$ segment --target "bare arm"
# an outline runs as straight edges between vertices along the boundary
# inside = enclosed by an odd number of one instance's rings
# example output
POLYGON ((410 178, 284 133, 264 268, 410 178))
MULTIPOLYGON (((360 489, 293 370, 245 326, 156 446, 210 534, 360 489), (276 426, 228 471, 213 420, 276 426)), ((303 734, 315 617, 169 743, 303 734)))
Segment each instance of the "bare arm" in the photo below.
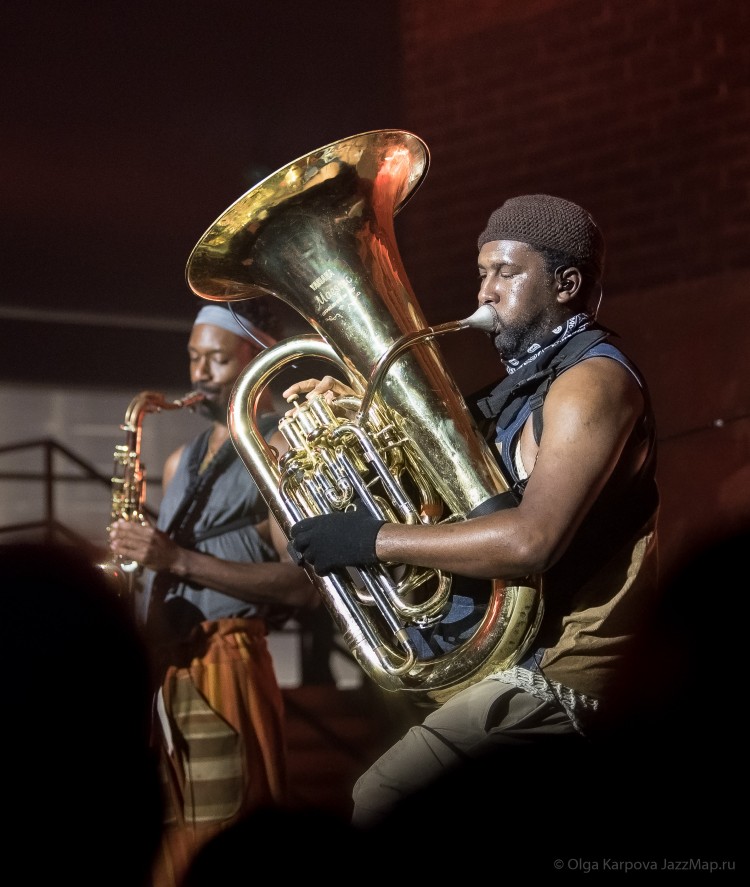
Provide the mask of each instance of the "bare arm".
MULTIPOLYGON (((110 545, 113 553, 135 561, 156 572, 167 572, 201 586, 215 589, 244 601, 259 604, 273 603, 292 607, 313 608, 319 604, 319 596, 303 569, 294 564, 288 554, 284 537, 275 521, 266 521, 260 530, 265 539, 270 538, 279 556, 279 562, 263 562, 253 563, 222 560, 211 555, 180 547, 169 536, 150 524, 145 525, 119 520, 113 525, 110 535, 110 545)), ((179 457, 179 449, 167 459, 163 474, 165 488, 173 477, 179 457)))
POLYGON ((151 525, 144 526, 120 520, 114 524, 110 537, 112 551, 157 572, 168 572, 202 586, 215 589, 244 601, 260 604, 273 603, 295 607, 315 607, 318 603, 318 595, 305 572, 291 561, 284 546, 280 561, 251 563, 222 560, 214 556, 180 547, 164 533, 151 525))
POLYGON ((460 523, 432 527, 385 524, 377 536, 376 553, 381 560, 436 568, 480 578, 512 578, 545 571, 561 556, 585 516, 611 476, 643 406, 642 394, 630 373, 617 362, 604 358, 591 358, 563 374, 552 385, 544 405, 544 432, 521 504, 516 508, 460 523))
POLYGON ((179 463, 180 458, 184 449, 184 445, 175 450, 166 460, 162 474, 162 489, 166 490, 173 478, 179 463))

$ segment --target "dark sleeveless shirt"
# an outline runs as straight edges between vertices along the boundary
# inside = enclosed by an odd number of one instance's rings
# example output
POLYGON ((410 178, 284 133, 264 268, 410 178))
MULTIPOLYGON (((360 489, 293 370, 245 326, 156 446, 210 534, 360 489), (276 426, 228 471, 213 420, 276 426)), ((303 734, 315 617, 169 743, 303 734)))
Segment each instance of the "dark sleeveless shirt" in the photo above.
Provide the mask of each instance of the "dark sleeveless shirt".
MULTIPOLYGON (((659 500, 655 477, 656 459, 656 427, 647 387, 642 375, 633 362, 616 347, 607 341, 599 341, 576 353, 571 361, 569 353, 573 348, 563 348, 551 366, 552 379, 586 359, 603 356, 616 360, 630 371, 644 394, 645 406, 643 416, 632 432, 635 443, 646 443, 647 454, 642 466, 630 485, 626 496, 618 491, 616 500, 608 494, 609 484, 598 498, 565 554, 546 574, 548 581, 561 582, 575 588, 596 572, 600 565, 653 516, 658 507, 659 500)), ((523 495, 526 480, 519 477, 514 458, 514 452, 524 425, 534 411, 538 411, 539 421, 535 423, 535 436, 538 444, 542 433, 541 413, 547 386, 541 381, 539 386, 525 395, 512 421, 505 427, 496 426, 495 437, 498 458, 505 474, 519 497, 523 495)), ((568 341, 574 346, 578 336, 568 341)))
POLYGON ((626 446, 645 446, 647 455, 635 477, 617 484, 618 468, 593 505, 563 556, 542 576, 545 612, 535 643, 534 663, 548 678, 597 699, 606 699, 618 691, 623 672, 623 663, 638 647, 639 633, 658 594, 658 559, 656 532, 659 498, 656 476, 656 427, 649 394, 643 376, 633 362, 603 336, 592 329, 572 337, 541 373, 528 384, 522 382, 510 399, 491 401, 492 395, 477 402, 483 415, 492 421, 492 406, 501 417, 487 437, 495 440, 499 462, 520 501, 526 484, 514 464, 514 454, 524 424, 531 418, 538 444, 543 432, 542 409, 547 390, 557 376, 584 360, 599 356, 616 360, 632 373, 643 393, 646 407, 626 446))

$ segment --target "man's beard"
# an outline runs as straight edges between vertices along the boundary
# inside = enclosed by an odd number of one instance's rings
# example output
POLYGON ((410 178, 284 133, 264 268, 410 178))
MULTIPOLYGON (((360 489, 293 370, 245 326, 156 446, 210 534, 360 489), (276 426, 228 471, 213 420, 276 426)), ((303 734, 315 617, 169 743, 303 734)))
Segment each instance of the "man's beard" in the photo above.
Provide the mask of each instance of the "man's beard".
POLYGON ((527 353, 530 346, 538 342, 549 332, 550 326, 546 317, 539 317, 533 324, 509 324, 498 330, 492 337, 493 344, 498 354, 503 361, 509 361, 513 359, 522 359, 527 353))
POLYGON ((222 399, 218 400, 205 400, 200 402, 197 407, 199 414, 204 417, 212 421, 220 422, 226 425, 227 419, 227 414, 228 404, 222 399))

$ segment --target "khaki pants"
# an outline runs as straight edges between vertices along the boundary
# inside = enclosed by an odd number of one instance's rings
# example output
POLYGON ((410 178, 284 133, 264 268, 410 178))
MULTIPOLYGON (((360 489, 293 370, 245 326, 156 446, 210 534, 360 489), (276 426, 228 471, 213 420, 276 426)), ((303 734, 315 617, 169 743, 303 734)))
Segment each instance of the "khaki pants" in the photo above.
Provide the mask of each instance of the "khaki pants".
MULTIPOLYGON (((561 737, 578 743, 582 740, 565 711, 557 702, 540 699, 516 687, 491 678, 487 678, 458 693, 424 719, 422 724, 413 727, 359 778, 353 789, 354 808, 352 821, 355 826, 368 827, 380 822, 398 802, 432 783, 469 760, 485 757, 504 746, 522 746, 550 737, 561 737)), ((512 749, 507 755, 512 761, 512 749)))

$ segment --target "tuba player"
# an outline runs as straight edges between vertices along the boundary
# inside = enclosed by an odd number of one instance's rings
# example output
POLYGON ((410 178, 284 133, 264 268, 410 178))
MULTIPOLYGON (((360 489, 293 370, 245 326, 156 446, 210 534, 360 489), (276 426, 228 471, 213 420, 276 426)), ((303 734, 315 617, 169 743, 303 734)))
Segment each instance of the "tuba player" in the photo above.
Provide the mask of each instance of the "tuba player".
MULTIPOLYGON (((512 746, 569 747, 608 733, 627 718, 635 703, 628 681, 657 595, 657 538, 656 431, 646 384, 639 370, 595 319, 601 297, 605 247, 600 230, 586 209, 561 197, 534 193, 508 199, 492 213, 478 240, 479 305, 489 305, 496 315, 491 339, 505 370, 504 379, 476 405, 489 426, 489 437, 516 499, 508 508, 460 522, 431 525, 387 523, 360 509, 305 518, 291 528, 292 541, 301 558, 320 575, 352 566, 398 563, 432 568, 468 577, 506 579, 541 574, 546 610, 532 646, 521 662, 461 689, 403 736, 361 776, 354 787, 354 824, 368 827, 381 821, 399 803, 463 763, 499 751, 512 768, 512 746)), ((453 600, 462 614, 448 615, 439 626, 414 632, 412 640, 426 651, 450 652, 458 639, 443 633, 443 625, 460 623, 467 635, 483 614, 471 601, 453 600)), ((349 393, 344 384, 328 377, 295 383, 283 395, 331 396, 349 393)))

